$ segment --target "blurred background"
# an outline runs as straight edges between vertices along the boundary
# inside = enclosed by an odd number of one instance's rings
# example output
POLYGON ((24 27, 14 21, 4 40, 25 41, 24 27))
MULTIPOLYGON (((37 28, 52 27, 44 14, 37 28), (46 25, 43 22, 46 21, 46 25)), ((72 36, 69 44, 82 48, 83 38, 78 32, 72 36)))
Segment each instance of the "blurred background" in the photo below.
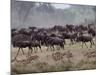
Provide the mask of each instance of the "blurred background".
POLYGON ((86 5, 81 5, 67 4, 51 3, 35 2, 30 2, 11 0, 11 28, 21 28, 25 27, 25 28, 30 26, 43 27, 47 27, 45 28, 51 27, 55 25, 60 25, 65 26, 67 24, 79 25, 81 24, 86 25, 90 23, 96 23, 96 6, 86 5))

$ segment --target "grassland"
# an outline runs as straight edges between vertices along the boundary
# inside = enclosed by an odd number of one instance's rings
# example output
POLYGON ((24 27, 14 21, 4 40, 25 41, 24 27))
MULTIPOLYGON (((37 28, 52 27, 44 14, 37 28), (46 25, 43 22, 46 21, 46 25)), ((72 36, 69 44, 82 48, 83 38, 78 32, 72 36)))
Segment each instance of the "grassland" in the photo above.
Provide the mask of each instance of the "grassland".
MULTIPOLYGON (((41 52, 38 48, 37 53, 33 53, 35 52, 33 50, 32 57, 30 60, 30 61, 26 58, 28 50, 28 48, 25 48, 24 50, 25 54, 24 56, 20 50, 20 52, 17 58, 18 61, 15 61, 11 63, 11 68, 12 74, 17 74, 30 73, 34 73, 49 72, 65 71, 72 71, 81 70, 85 70, 96 69, 96 48, 94 45, 91 49, 89 46, 90 46, 90 43, 87 43, 88 47, 88 48, 84 45, 82 49, 81 44, 82 43, 77 43, 73 45, 69 45, 70 41, 68 40, 66 40, 66 43, 65 48, 63 51, 62 49, 58 50, 52 51, 50 49, 47 51, 46 52, 47 47, 43 46, 42 47, 42 51, 44 52, 41 52), (57 53, 57 52, 61 55, 59 56, 58 57, 56 54, 54 58, 53 54, 57 53), (69 58, 68 56, 68 52, 70 52, 71 56, 69 55, 69 58), (55 60, 55 57, 56 57, 57 60, 55 60)), ((13 46, 11 52, 12 56, 11 54, 11 59, 15 59, 14 58, 17 52, 18 48, 13 48, 13 46)))

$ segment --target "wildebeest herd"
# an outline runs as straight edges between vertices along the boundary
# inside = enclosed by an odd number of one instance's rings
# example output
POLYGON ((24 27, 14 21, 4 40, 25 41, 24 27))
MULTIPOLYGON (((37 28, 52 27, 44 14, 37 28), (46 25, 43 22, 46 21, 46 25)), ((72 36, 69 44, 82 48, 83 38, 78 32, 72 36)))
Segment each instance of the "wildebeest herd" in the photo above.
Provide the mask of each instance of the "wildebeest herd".
POLYGON ((82 25, 70 25, 66 24, 65 26, 57 25, 53 26, 55 27, 47 28, 40 28, 36 27, 32 26, 34 27, 22 28, 19 29, 15 28, 11 29, 11 43, 13 47, 17 47, 19 48, 17 53, 15 57, 15 60, 18 55, 20 50, 22 50, 23 54, 24 54, 23 48, 24 48, 28 47, 29 51, 28 52, 28 56, 30 56, 33 51, 33 47, 35 52, 37 51, 37 49, 38 47, 40 51, 43 52, 42 47, 43 46, 44 46, 48 49, 45 50, 49 51, 48 50, 54 51, 55 50, 61 50, 59 49, 65 50, 64 47, 66 45, 67 45, 66 39, 70 40, 70 46, 79 42, 82 42, 82 47, 83 49, 83 44, 87 47, 88 47, 86 43, 89 42, 90 42, 90 49, 94 44, 95 46, 94 40, 93 42, 93 38, 95 38, 96 34, 96 28, 94 24, 82 25))

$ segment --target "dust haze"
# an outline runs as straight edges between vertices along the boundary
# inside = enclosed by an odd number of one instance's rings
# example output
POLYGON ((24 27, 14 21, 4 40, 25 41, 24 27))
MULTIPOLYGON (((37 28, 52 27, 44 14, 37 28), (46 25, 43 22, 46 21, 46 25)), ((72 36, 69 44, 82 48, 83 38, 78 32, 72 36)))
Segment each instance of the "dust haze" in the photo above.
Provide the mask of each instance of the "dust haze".
MULTIPOLYGON (((94 23, 96 19, 96 8, 95 6, 87 5, 79 5, 63 4, 65 5, 69 5, 69 7, 63 8, 57 8, 55 5, 55 4, 56 3, 50 3, 34 2, 29 2, 21 1, 11 0, 11 28, 19 28, 32 26, 39 27, 47 27, 45 28, 51 27, 55 25, 63 25, 63 26, 67 24, 71 24, 78 25, 82 24, 86 25, 88 23, 94 23)), ((60 4, 56 4, 57 6, 58 5, 60 4)))

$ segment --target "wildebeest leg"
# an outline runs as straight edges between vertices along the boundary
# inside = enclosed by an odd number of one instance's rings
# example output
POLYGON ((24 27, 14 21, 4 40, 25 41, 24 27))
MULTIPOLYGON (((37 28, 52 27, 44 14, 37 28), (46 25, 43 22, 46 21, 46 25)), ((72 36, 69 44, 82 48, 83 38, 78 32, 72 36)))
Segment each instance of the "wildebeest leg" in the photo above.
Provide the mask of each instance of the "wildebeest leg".
POLYGON ((18 51, 14 59, 15 61, 19 53, 20 49, 20 46, 18 50, 18 51))
POLYGON ((83 49, 83 44, 84 44, 82 41, 82 47, 83 49))
POLYGON ((31 55, 33 51, 32 47, 30 47, 31 53, 31 55))
POLYGON ((70 39, 70 44, 69 44, 71 47, 72 43, 72 39, 70 39))
POLYGON ((93 40, 91 41, 93 45, 95 45, 94 41, 93 40))
POLYGON ((38 47, 36 45, 35 49, 36 47, 36 51, 38 51, 38 47))
POLYGON ((27 56, 29 57, 30 53, 30 49, 29 47, 28 54, 27 56))
POLYGON ((62 45, 63 51, 64 49, 64 45, 62 45))
POLYGON ((29 48, 27 56, 28 56, 29 58, 30 50, 29 48))
POLYGON ((50 45, 48 47, 48 51, 50 48, 52 52, 52 49, 50 45))
POLYGON ((25 54, 22 48, 21 48, 23 55, 25 54))
POLYGON ((41 53, 42 51, 41 46, 39 46, 41 53))
POLYGON ((58 46, 58 50, 60 50, 60 46, 58 46))
POLYGON ((64 51, 64 44, 60 44, 60 46, 64 51))
POLYGON ((74 44, 77 44, 76 39, 74 39, 74 44))
POLYGON ((88 48, 88 45, 87 47, 86 42, 84 42, 86 47, 88 48))
POLYGON ((64 38, 64 44, 66 44, 66 40, 64 38))
POLYGON ((57 50, 60 50, 60 46, 56 46, 57 50))
POLYGON ((34 48, 34 51, 36 54, 35 47, 32 47, 34 48))
POLYGON ((72 38, 72 46, 74 44, 74 40, 72 38))
POLYGON ((54 50, 54 45, 52 46, 53 48, 53 52, 54 50))
POLYGON ((74 40, 72 38, 71 40, 71 44, 69 45, 73 45, 74 44, 74 40))
POLYGON ((37 51, 36 47, 35 46, 34 48, 35 54, 37 51))
POLYGON ((47 50, 45 51, 48 51, 49 46, 47 46, 47 50))
POLYGON ((92 48, 92 41, 90 41, 90 48, 92 48))
POLYGON ((33 51, 32 47, 29 47, 28 56, 32 56, 31 55, 33 51))
POLYGON ((52 46, 50 44, 49 48, 51 49, 52 52, 52 46))

